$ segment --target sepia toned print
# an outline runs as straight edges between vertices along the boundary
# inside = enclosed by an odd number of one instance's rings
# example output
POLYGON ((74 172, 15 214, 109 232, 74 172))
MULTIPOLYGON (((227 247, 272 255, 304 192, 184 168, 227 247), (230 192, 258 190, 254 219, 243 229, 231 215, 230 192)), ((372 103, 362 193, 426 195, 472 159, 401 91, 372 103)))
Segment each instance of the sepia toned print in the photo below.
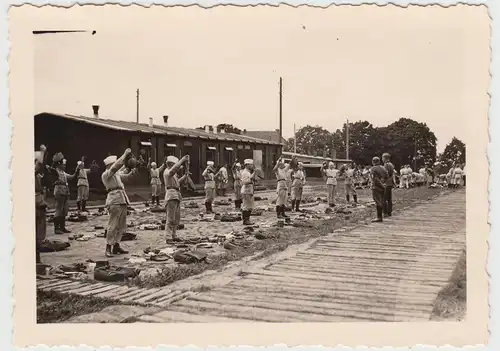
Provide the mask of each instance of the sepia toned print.
MULTIPOLYGON (((239 324, 282 323, 291 331, 296 323, 333 322, 332 329, 365 323, 394 332, 408 322, 420 322, 422 332, 433 322, 456 333, 484 309, 488 291, 474 292, 469 271, 486 262, 468 236, 472 220, 479 224, 481 213, 471 216, 470 201, 486 209, 483 186, 488 167, 482 155, 486 144, 471 135, 471 123, 486 123, 489 52, 487 22, 466 33, 458 29, 467 21, 457 11, 469 14, 471 23, 484 17, 481 8, 360 7, 374 15, 368 19, 348 6, 328 10, 280 7, 242 13, 248 9, 153 8, 137 12, 146 21, 136 28, 124 27, 124 8, 115 13, 120 32, 103 25, 103 13, 114 13, 104 6, 92 26, 36 30, 31 34, 33 63, 33 128, 35 203, 32 250, 25 253, 33 258, 31 302, 36 311, 36 326, 87 328, 95 323, 182 327, 182 323, 229 324, 236 332, 239 324), (188 11, 200 19, 195 27, 179 20, 188 11), (233 33, 207 28, 223 19, 233 33), (429 20, 424 29, 418 20, 425 16, 429 20), (339 20, 349 13, 354 23, 339 20), (168 26, 152 27, 168 18, 168 26), (289 19, 274 27, 279 16, 289 19), (471 303, 484 307, 470 311, 471 303), (261 18, 261 28, 251 24, 261 18), (222 14, 231 9, 235 17, 222 14)), ((480 246, 485 242, 487 228, 484 233, 475 238, 480 246)), ((64 18, 67 13, 55 12, 52 16, 64 18)), ((424 344, 429 336, 414 341, 424 344)))

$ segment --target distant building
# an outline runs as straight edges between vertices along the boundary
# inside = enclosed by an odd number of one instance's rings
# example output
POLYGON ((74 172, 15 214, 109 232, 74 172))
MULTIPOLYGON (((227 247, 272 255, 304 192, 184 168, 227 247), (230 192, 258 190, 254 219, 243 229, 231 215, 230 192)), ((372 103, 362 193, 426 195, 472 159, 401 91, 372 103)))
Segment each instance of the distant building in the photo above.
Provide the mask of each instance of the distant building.
MULTIPOLYGON (((55 152, 63 152, 68 162, 68 169, 71 170, 82 156, 86 156, 88 167, 94 159, 102 171, 104 167, 102 160, 110 154, 119 155, 127 148, 131 148, 136 157, 141 157, 146 163, 149 157, 158 163, 162 162, 165 156, 172 155, 179 157, 186 154, 190 154, 192 178, 197 185, 202 183, 201 173, 205 167, 207 161, 214 161, 216 165, 231 164, 237 159, 242 162, 245 158, 253 158, 258 165, 260 164, 266 179, 271 179, 273 165, 281 153, 282 145, 278 142, 258 138, 247 135, 241 135, 211 131, 173 127, 168 125, 168 117, 164 115, 164 125, 154 125, 150 117, 150 123, 138 123, 131 121, 122 121, 101 118, 96 111, 92 117, 53 113, 41 113, 34 116, 35 145, 47 144, 50 159, 55 152)), ((139 184, 148 185, 148 172, 144 169, 141 173, 139 184)))
POLYGON ((270 141, 276 143, 284 144, 286 141, 286 139, 282 137, 280 139, 279 130, 271 131, 250 131, 244 130, 242 133, 247 136, 253 137, 259 139, 270 141))

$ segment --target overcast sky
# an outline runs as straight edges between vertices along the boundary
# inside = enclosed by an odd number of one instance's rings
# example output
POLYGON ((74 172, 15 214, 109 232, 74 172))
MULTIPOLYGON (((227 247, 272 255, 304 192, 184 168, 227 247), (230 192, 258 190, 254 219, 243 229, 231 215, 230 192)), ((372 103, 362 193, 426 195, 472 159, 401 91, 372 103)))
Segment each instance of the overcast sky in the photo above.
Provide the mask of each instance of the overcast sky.
POLYGON ((464 16, 463 12, 440 8, 354 7, 334 7, 327 10, 306 8, 233 8, 230 17, 224 7, 209 10, 157 7, 136 11, 102 6, 91 14, 96 36, 89 33, 42 35, 35 36, 35 111, 92 115, 91 104, 99 104, 101 116, 113 119, 136 120, 136 89, 140 87, 140 118, 144 123, 152 116, 156 124, 162 123, 162 115, 169 115, 171 126, 196 127, 208 124, 230 123, 244 130, 271 130, 279 128, 279 76, 283 77, 283 99, 284 137, 292 137, 294 122, 299 127, 307 124, 320 125, 332 132, 341 127, 346 116, 352 121, 367 120, 376 126, 386 125, 404 116, 427 123, 437 136, 439 152, 454 135, 466 141, 465 119, 475 118, 475 104, 480 103, 486 93, 489 61, 488 22, 478 26, 474 21, 485 16, 485 10, 477 7, 464 16))

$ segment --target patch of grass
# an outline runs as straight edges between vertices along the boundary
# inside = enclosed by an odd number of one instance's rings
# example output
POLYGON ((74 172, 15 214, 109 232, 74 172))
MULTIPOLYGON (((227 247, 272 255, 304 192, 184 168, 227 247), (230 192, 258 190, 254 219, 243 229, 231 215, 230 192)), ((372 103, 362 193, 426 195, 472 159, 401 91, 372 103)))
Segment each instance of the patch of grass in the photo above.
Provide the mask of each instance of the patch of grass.
POLYGON ((108 306, 120 304, 120 302, 107 299, 92 297, 58 293, 53 291, 48 292, 39 290, 37 290, 37 323, 58 323, 69 319, 74 316, 98 312, 108 306))
POLYGON ((466 282, 466 252, 464 250, 459 259, 447 285, 439 292, 434 304, 431 320, 456 320, 460 321, 465 318, 466 310, 467 291, 466 290, 467 285, 466 282))

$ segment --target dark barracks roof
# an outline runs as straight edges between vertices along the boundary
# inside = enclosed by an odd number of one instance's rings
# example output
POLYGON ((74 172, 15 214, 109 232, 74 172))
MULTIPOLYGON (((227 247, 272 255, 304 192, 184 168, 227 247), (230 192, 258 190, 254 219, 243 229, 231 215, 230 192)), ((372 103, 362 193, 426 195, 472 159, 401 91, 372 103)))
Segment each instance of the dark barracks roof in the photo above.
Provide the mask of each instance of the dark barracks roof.
POLYGON ((34 116, 42 119, 44 115, 48 115, 61 118, 89 124, 118 131, 131 132, 137 132, 147 134, 152 134, 203 139, 207 140, 226 141, 260 144, 277 145, 281 145, 280 143, 273 141, 256 138, 248 136, 229 133, 208 133, 203 130, 157 125, 150 126, 145 123, 138 123, 131 121, 124 121, 101 118, 55 113, 45 112, 34 116))

